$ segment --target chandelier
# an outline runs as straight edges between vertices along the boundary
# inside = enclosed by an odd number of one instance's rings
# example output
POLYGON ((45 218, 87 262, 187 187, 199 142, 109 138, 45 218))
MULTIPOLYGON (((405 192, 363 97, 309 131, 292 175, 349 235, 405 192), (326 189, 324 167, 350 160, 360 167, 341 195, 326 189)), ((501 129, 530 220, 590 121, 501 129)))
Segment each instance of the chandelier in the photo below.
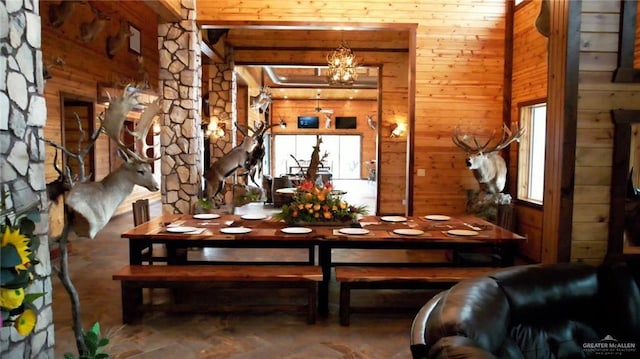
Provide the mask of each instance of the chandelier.
POLYGON ((356 56, 343 40, 339 47, 327 56, 328 70, 327 81, 332 85, 352 85, 357 79, 356 67, 358 66, 358 62, 356 56))

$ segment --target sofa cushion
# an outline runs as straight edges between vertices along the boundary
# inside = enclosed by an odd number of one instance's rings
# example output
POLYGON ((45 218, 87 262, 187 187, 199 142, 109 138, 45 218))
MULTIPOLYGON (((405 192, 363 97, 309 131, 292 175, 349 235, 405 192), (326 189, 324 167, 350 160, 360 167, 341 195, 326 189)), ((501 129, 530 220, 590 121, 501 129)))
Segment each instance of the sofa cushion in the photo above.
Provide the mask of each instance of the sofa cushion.
POLYGON ((495 279, 503 290, 508 299, 511 310, 512 322, 517 323, 526 323, 538 321, 541 317, 545 319, 562 318, 582 321, 590 324, 597 320, 592 311, 600 305, 598 295, 598 280, 595 268, 586 264, 568 263, 550 265, 529 265, 514 267, 494 273, 490 276, 495 279))
POLYGON ((486 277, 462 281, 444 293, 432 311, 427 320, 425 337, 426 343, 435 343, 442 337, 459 335, 468 337, 484 350, 494 353, 500 348, 507 334, 509 323, 509 306, 502 290, 493 279, 486 277))
POLYGON ((601 339, 606 335, 610 335, 619 340, 636 342, 640 336, 640 291, 637 282, 628 266, 625 263, 619 262, 606 265, 600 267, 598 273, 602 305, 605 313, 602 318, 599 326, 601 329, 601 339))
POLYGON ((581 358, 585 354, 582 348, 582 343, 589 342, 598 341, 600 338, 596 331, 588 325, 579 322, 562 320, 556 321, 551 320, 547 322, 536 325, 518 324, 511 328, 510 337, 518 346, 523 357, 527 359, 560 358, 581 358))

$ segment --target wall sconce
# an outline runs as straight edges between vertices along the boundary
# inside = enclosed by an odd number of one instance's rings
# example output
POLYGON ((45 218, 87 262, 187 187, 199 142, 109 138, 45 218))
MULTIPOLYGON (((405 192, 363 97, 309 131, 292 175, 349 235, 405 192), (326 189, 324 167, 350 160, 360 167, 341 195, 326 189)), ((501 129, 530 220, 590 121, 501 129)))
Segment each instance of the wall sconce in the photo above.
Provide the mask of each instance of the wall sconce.
POLYGON ((396 123, 391 126, 391 133, 390 137, 400 137, 406 130, 406 125, 403 123, 396 123))
POLYGON ((280 118, 279 125, 282 129, 285 129, 287 127, 287 123, 285 122, 284 117, 281 116, 280 118))
POLYGON ((211 136, 215 138, 221 138, 225 136, 225 127, 226 127, 225 123, 221 122, 215 118, 211 118, 206 131, 205 135, 207 136, 211 136))

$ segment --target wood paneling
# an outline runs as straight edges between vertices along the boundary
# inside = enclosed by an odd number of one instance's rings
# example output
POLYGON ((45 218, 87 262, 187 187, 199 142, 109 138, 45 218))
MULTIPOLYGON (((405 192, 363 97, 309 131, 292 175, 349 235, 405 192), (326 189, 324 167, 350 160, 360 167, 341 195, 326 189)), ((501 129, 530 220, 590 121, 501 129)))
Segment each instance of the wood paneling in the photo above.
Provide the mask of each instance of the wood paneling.
MULTIPOLYGON (((541 0, 534 0, 525 3, 517 8, 514 14, 512 87, 510 116, 512 129, 519 125, 519 106, 524 103, 547 99, 548 48, 548 39, 541 35, 534 27, 535 20, 540 11, 541 0)), ((520 246, 521 252, 530 259, 540 262, 542 246, 540 242, 542 237, 542 208, 523 205, 516 202, 516 224, 517 232, 527 236, 527 241, 520 246)), ((509 157, 509 170, 508 191, 515 198, 517 194, 517 185, 518 143, 514 142, 508 147, 509 157)))
POLYGON ((609 213, 611 186, 613 135, 613 125, 610 111, 616 109, 640 109, 638 100, 640 85, 631 83, 616 83, 612 82, 617 65, 619 28, 621 1, 583 1, 582 12, 581 43, 586 39, 590 40, 589 46, 581 45, 580 60, 580 71, 576 152, 574 199, 575 209, 572 224, 573 228, 571 252, 571 260, 599 263, 605 258, 609 229, 609 213))
MULTIPOLYGON (((83 42, 80 36, 80 27, 83 22, 91 21, 94 15, 87 3, 77 6, 71 17, 59 29, 50 26, 45 15, 42 19, 42 49, 44 66, 50 66, 49 71, 52 77, 46 81, 45 92, 47 107, 47 120, 43 137, 62 144, 61 105, 60 96, 61 92, 96 101, 97 97, 97 84, 101 82, 125 84, 140 81, 147 75, 151 86, 157 89, 158 77, 157 16, 149 17, 150 9, 142 2, 125 2, 89 1, 88 3, 107 13, 110 17, 110 21, 100 33, 89 43, 83 42), (142 69, 139 65, 136 53, 128 51, 128 40, 122 50, 111 59, 106 55, 105 48, 107 37, 118 32, 121 20, 128 21, 141 31, 141 52, 144 59, 142 69), (63 59, 63 65, 55 64, 58 58, 63 59)), ((95 169, 94 178, 99 180, 108 174, 111 161, 109 139, 101 135, 95 146, 95 169)), ((152 194, 145 189, 135 187, 134 192, 120 207, 116 214, 131 210, 131 202, 142 197, 158 198, 159 193, 152 194)), ((47 147, 45 165, 47 182, 55 179, 57 175, 53 168, 54 151, 47 147)), ((51 233, 59 233, 61 211, 51 214, 51 233)), ((48 14, 48 8, 57 2, 42 1, 40 5, 40 14, 48 14)), ((97 114, 104 109, 96 104, 94 113, 97 114)))
MULTIPOLYGON (((352 1, 298 2, 244 1, 240 8, 232 1, 198 2, 197 15, 200 22, 222 27, 245 24, 270 25, 283 22, 290 26, 323 25, 327 31, 332 26, 352 26, 359 30, 363 28, 388 30, 408 24, 417 24, 415 50, 416 54, 415 75, 410 71, 407 53, 383 52, 372 35, 370 43, 366 38, 350 40, 350 31, 344 31, 344 36, 362 59, 364 65, 382 64, 381 100, 378 123, 382 125, 381 132, 379 167, 380 189, 380 211, 405 213, 407 160, 407 137, 390 139, 384 135, 384 128, 394 122, 407 122, 414 117, 414 144, 411 169, 408 175, 413 177, 413 209, 415 213, 430 213, 434 207, 461 210, 465 207, 467 189, 478 186, 468 180, 472 175, 465 169, 452 162, 460 150, 449 139, 454 127, 460 123, 482 130, 492 130, 501 126, 502 120, 505 4, 502 0, 475 2, 460 0, 409 2, 393 2, 374 0, 366 3, 352 1), (428 153, 448 160, 439 167, 453 168, 455 173, 448 177, 435 177, 425 186, 425 178, 414 176, 415 169, 431 169, 428 153), (415 109, 410 112, 409 79, 413 75, 415 80, 415 109)), ((320 51, 309 49, 298 52, 255 50, 236 53, 236 61, 258 64, 263 59, 271 64, 288 63, 295 60, 305 64, 323 64, 327 49, 320 51)), ((320 45, 332 48, 340 39, 340 34, 335 34, 332 41, 326 41, 320 45)), ((404 45, 410 42, 398 37, 390 42, 404 45)), ((285 39, 270 44, 276 46, 285 39)), ((308 42, 316 39, 309 35, 308 42)))

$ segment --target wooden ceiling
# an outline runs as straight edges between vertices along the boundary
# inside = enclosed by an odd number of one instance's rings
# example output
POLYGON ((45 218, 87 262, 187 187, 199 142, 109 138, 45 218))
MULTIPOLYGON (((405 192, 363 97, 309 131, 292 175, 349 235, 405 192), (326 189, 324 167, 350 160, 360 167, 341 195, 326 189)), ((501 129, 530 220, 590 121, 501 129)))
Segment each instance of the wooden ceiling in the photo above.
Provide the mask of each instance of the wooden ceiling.
MULTIPOLYGON (((365 30, 295 29, 277 29, 271 28, 242 27, 222 30, 214 28, 203 35, 205 42, 217 41, 218 44, 223 43, 234 51, 287 51, 291 52, 314 51, 328 54, 344 41, 356 54, 373 51, 407 51, 409 44, 409 37, 406 30, 388 29, 365 30)), ((235 65, 240 66, 262 67, 263 71, 263 83, 271 88, 273 99, 315 99, 319 92, 321 99, 378 100, 378 83, 379 69, 375 67, 362 67, 358 69, 358 80, 354 86, 328 86, 326 79, 326 55, 318 59, 318 64, 314 66, 301 66, 290 64, 265 64, 235 65)), ((204 30, 211 27, 204 25, 204 30)))

